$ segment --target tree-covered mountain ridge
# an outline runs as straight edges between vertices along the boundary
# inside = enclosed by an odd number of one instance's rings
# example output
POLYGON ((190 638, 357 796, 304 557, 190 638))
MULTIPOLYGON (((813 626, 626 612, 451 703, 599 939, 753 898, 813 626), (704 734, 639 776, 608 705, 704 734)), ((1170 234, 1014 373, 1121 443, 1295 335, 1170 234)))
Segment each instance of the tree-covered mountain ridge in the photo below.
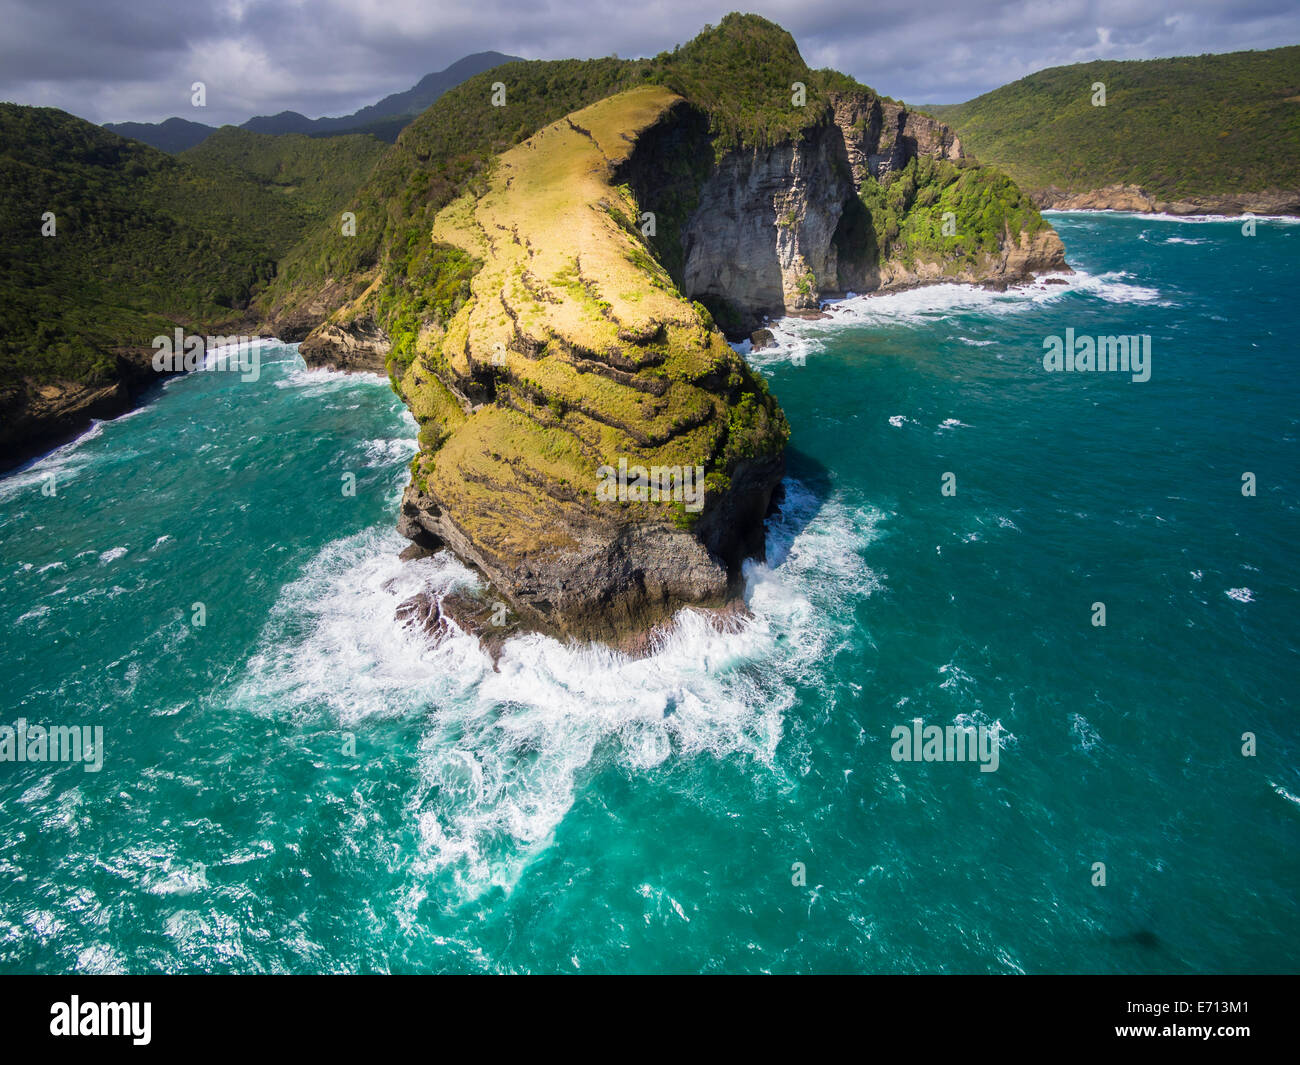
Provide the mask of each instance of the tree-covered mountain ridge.
POLYGON ((957 130, 974 157, 1003 169, 1043 207, 1096 208, 1188 214, 1215 213, 1300 214, 1300 45, 1266 50, 1148 60, 1098 61, 1045 69, 961 104, 927 108, 957 130))

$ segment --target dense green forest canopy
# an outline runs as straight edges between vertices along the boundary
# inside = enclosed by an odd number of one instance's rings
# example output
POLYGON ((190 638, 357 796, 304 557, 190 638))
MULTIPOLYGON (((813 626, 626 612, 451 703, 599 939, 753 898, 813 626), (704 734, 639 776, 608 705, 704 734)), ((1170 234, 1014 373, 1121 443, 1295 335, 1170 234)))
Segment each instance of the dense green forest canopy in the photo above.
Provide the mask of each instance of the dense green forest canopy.
POLYGON ((0 103, 0 223, 7 238, 0 245, 0 380, 29 375, 38 379, 107 380, 113 373, 112 347, 143 345, 178 323, 202 330, 238 321, 252 294, 274 276, 276 262, 349 195, 385 148, 380 141, 360 136, 325 139, 271 137, 232 129, 221 131, 180 160, 57 110, 0 103))

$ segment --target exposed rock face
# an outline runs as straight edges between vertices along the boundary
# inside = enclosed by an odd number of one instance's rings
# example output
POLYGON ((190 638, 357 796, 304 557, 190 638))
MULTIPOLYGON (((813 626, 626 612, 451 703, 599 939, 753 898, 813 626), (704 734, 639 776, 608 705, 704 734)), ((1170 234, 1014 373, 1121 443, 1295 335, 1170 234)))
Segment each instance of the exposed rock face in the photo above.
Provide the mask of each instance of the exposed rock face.
MULTIPOLYGON (((1003 283, 1025 280, 1037 272, 1068 270, 1062 243, 1050 229, 1028 241, 1020 234, 1005 233, 999 251, 970 266, 955 269, 940 262, 906 262, 881 256, 860 240, 844 239, 851 225, 860 224, 863 213, 857 194, 863 180, 886 181, 920 155, 956 164, 965 159, 956 134, 942 122, 866 92, 831 93, 829 112, 798 139, 763 148, 746 147, 726 154, 703 179, 695 206, 679 232, 685 261, 679 280, 686 294, 707 304, 730 336, 743 337, 769 318, 815 310, 822 298, 940 280, 1003 283)), ((650 206, 661 196, 666 168, 659 162, 664 140, 650 135, 635 149, 619 173, 650 206)), ((708 152, 708 144, 698 143, 685 151, 708 152)), ((682 127, 680 114, 664 118, 682 127)))
POLYGON ((1163 201, 1135 184, 1115 184, 1098 189, 1071 193, 1055 187, 1032 191, 1031 196, 1040 208, 1066 210, 1109 210, 1143 213, 1161 213, 1178 215, 1219 214, 1300 215, 1300 191, 1266 191, 1227 195, 1206 195, 1183 201, 1163 201))
POLYGON ((441 609, 435 597, 426 592, 421 592, 399 604, 395 611, 397 619, 406 627, 430 636, 437 635, 442 627, 441 609))
POLYGON ((300 345, 299 352, 309 365, 353 372, 385 373, 386 358, 391 348, 391 340, 369 315, 344 324, 326 322, 315 329, 300 345))
POLYGON ((294 307, 264 306, 259 308, 257 331, 289 343, 302 341, 327 320, 335 310, 349 302, 359 288, 364 288, 366 281, 365 276, 344 282, 331 278, 305 294, 294 307))
POLYGON ((681 235, 685 254, 684 287, 688 296, 700 298, 711 306, 728 305, 742 317, 733 327, 746 333, 766 317, 818 305, 818 279, 837 277, 837 256, 832 240, 845 204, 854 194, 838 129, 820 125, 798 142, 734 151, 722 159, 699 193, 699 203, 681 235))
POLYGON ((21 381, 0 392, 0 471, 11 468, 80 433, 95 419, 114 418, 134 408, 150 385, 168 373, 156 373, 151 366, 152 349, 120 349, 115 353, 116 371, 113 381, 103 384, 89 384, 65 381, 21 381))
POLYGON ((842 137, 846 158, 850 166, 855 190, 868 174, 877 179, 906 166, 909 161, 919 155, 941 158, 954 162, 963 157, 960 141, 948 126, 928 115, 909 111, 899 103, 857 93, 836 93, 831 96, 834 123, 842 137))
MULTIPOLYGON (((488 577, 494 591, 510 606, 509 618, 523 617, 535 628, 561 635, 600 640, 619 645, 661 622, 682 606, 722 607, 734 591, 735 566, 744 556, 724 520, 715 517, 709 524, 710 542, 692 532, 657 524, 628 524, 613 513, 604 516, 599 509, 560 509, 553 502, 533 510, 529 518, 546 517, 548 526, 563 539, 557 550, 519 551, 511 540, 487 541, 460 528, 456 516, 431 496, 410 485, 404 495, 399 531, 444 545, 488 577)), ((749 478, 758 484, 747 485, 736 516, 761 532, 763 515, 783 468, 778 459, 749 478)))

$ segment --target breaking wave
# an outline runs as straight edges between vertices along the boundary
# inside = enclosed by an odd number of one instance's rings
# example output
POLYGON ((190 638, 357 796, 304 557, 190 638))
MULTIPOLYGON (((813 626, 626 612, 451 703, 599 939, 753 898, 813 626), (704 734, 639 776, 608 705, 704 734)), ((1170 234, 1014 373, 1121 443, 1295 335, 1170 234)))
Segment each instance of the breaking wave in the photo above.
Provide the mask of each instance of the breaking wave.
POLYGON ((775 753, 800 684, 823 685, 825 661, 847 640, 835 606, 882 587, 863 555, 884 515, 821 499, 797 480, 788 480, 782 510, 769 521, 768 563, 748 562, 746 600, 752 614, 732 631, 719 632, 702 612, 682 609, 652 655, 639 659, 593 644, 564 643, 535 633, 508 640, 495 667, 476 639, 451 626, 435 640, 404 628, 394 614, 399 602, 422 591, 439 597, 478 578, 447 553, 403 564, 396 556, 404 543, 395 532, 372 530, 328 544, 281 594, 231 702, 239 710, 291 718, 301 725, 323 712, 345 729, 368 719, 401 718, 421 722, 417 775, 406 808, 421 840, 416 872, 450 879, 459 898, 475 898, 493 886, 509 890, 570 809, 583 776, 611 762, 630 772, 647 772, 673 758, 743 758, 776 774, 775 753))

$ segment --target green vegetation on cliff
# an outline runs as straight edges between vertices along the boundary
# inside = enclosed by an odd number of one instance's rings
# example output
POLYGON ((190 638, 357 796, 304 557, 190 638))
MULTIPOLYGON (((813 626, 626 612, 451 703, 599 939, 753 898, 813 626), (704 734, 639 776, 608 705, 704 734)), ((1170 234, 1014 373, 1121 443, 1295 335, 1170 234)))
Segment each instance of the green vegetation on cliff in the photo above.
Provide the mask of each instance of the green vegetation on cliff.
MULTIPOLYGON (((900 107, 840 73, 809 70, 788 32, 758 16, 732 14, 674 51, 645 60, 517 61, 477 74, 442 95, 387 148, 367 136, 270 136, 227 126, 175 159, 58 112, 8 106, 0 115, 0 162, 10 195, 1 218, 15 238, 6 244, 0 374, 91 382, 114 379, 113 349, 138 348, 174 323, 205 332, 263 329, 297 339, 322 323, 377 341, 393 383, 416 408, 426 449, 432 454, 455 428, 462 408, 493 401, 497 375, 480 360, 465 374, 445 355, 466 345, 459 334, 473 303, 475 328, 486 336, 507 326, 511 297, 537 281, 533 274, 497 276, 504 231, 448 240, 444 212, 490 195, 503 157, 557 123, 595 144, 609 190, 589 206, 618 236, 599 245, 620 250, 615 262, 580 257, 547 267, 547 291, 605 338, 589 346, 570 336, 564 343, 639 379, 653 396, 699 376, 680 356, 686 332, 657 339, 612 329, 668 299, 674 308, 656 329, 689 307, 687 332, 713 329, 709 312, 684 300, 684 228, 720 158, 732 149, 761 149, 799 141, 824 164, 822 181, 851 216, 838 234, 867 268, 889 255, 903 263, 944 261, 955 273, 996 251, 1001 240, 1037 230, 1042 220, 1008 180, 992 172, 924 157, 853 194, 849 161, 833 154, 840 133, 859 159, 874 154, 876 137, 902 138, 900 107), (659 93, 655 122, 638 126, 634 166, 629 127, 601 142, 575 115, 599 102, 659 93), (485 268, 504 286, 486 321, 476 287, 485 268), (58 216, 58 237, 40 237, 41 214, 50 209, 58 216), (642 234, 642 210, 656 213, 657 231, 642 234), (641 344, 631 367, 611 353, 641 344), (942 228, 948 210, 958 218, 955 238, 942 228)), ((757 384, 715 352, 709 373, 741 374, 728 387, 728 410, 706 418, 699 403, 658 403, 647 431, 645 403, 624 409, 625 391, 546 359, 507 389, 520 405, 538 404, 560 419, 601 415, 642 442, 712 424, 719 435, 705 448, 716 475, 782 432, 776 405, 757 384)), ((807 307, 823 281, 808 266, 787 284, 807 307)), ((951 136, 935 149, 932 126, 921 125, 925 151, 949 151, 951 136)), ((571 234, 549 228, 545 238, 571 250, 571 234)))
POLYGON ((733 13, 725 16, 717 27, 707 26, 694 39, 670 52, 660 53, 645 77, 670 88, 709 114, 716 155, 742 145, 765 147, 789 138, 818 121, 824 112, 823 79, 806 65, 792 36, 782 28, 758 16, 733 13), (795 82, 804 84, 804 104, 794 104, 795 82))
POLYGON ((926 108, 958 131, 966 149, 981 161, 999 166, 1027 190, 1056 188, 1071 192, 1087 191, 1118 183, 1134 184, 1166 199, 1270 190, 1292 190, 1300 186, 1300 45, 1269 50, 1138 61, 1099 61, 1043 70, 962 104, 926 108), (1106 106, 1092 106, 1093 83, 1104 83, 1106 106))
POLYGON ((1008 233, 1033 235, 1049 227, 1035 206, 1013 181, 994 168, 953 164, 946 160, 918 155, 899 171, 888 173, 882 182, 867 176, 860 191, 881 258, 896 257, 909 268, 920 262, 943 262, 952 272, 977 264, 981 256, 996 255, 1008 233))
MULTIPOLYGON (((261 305, 269 320, 281 320, 312 300, 331 281, 342 281, 349 301, 379 278, 373 313, 394 342, 394 378, 400 378, 404 357, 409 356, 420 317, 439 301, 436 291, 447 286, 446 260, 426 239, 436 212, 488 173, 494 157, 567 114, 633 86, 657 83, 686 98, 707 116, 715 153, 738 144, 768 144, 825 120, 830 74, 809 71, 789 33, 759 16, 731 14, 687 44, 650 60, 518 61, 472 77, 446 93, 403 132, 347 207, 357 216, 357 235, 347 237, 336 224, 318 229, 288 257, 261 305), (791 84, 802 79, 808 87, 806 106, 793 106, 791 84), (497 82, 504 86, 504 96, 493 94, 497 82)), ((672 239, 694 200, 686 194, 677 205, 679 218, 665 217, 667 239, 655 239, 653 249, 673 272, 681 252, 672 239)), ((689 179, 697 179, 708 158, 683 161, 689 179)), ((450 267, 459 277, 461 264, 450 267)))

